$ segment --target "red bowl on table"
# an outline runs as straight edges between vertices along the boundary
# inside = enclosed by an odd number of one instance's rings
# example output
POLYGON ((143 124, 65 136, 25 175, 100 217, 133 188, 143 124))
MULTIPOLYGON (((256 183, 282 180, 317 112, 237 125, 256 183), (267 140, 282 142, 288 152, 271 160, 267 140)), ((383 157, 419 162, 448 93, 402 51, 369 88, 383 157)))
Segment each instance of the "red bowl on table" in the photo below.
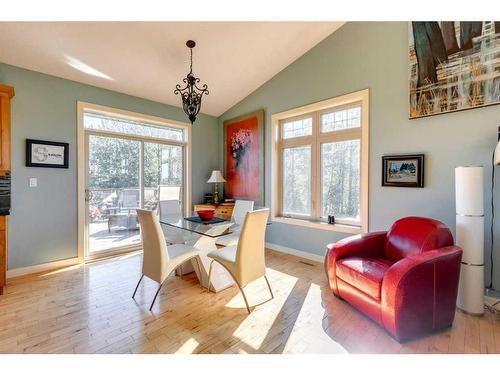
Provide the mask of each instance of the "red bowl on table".
POLYGON ((202 221, 209 221, 213 219, 215 212, 215 210, 199 210, 197 211, 196 211, 202 221))

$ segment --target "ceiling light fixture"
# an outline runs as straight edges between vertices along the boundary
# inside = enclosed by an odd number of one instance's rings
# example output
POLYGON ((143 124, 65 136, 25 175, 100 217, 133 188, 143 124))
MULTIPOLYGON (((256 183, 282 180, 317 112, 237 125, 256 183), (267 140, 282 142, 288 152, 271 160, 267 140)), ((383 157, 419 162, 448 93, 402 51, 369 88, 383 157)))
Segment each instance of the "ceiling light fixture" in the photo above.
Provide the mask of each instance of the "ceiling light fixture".
POLYGON ((203 94, 208 95, 209 93, 207 84, 203 84, 201 89, 197 85, 200 81, 200 79, 195 77, 192 71, 192 57, 193 49, 196 44, 193 40, 187 40, 186 45, 190 50, 190 71, 183 80, 185 87, 181 88, 181 84, 177 84, 173 94, 180 94, 182 98, 183 110, 188 116, 192 125, 195 121, 201 107, 202 98, 203 94))

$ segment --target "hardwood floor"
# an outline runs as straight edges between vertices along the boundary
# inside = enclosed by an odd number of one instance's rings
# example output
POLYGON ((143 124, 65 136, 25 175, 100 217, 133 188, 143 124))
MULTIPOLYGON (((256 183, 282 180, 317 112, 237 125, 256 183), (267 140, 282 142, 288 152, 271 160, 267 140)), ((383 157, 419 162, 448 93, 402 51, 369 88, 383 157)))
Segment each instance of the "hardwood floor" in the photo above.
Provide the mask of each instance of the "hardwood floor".
POLYGON ((327 287, 322 264, 309 265, 299 258, 267 250, 268 275, 275 295, 273 300, 263 303, 270 298, 264 279, 256 281, 245 288, 251 305, 259 305, 248 315, 241 295, 235 286, 216 294, 201 289, 194 274, 169 278, 152 312, 147 310, 157 287, 156 283, 146 279, 140 286, 134 302, 130 297, 140 276, 140 255, 135 255, 9 280, 5 295, 0 296, 0 353, 500 353, 500 314, 487 313, 482 319, 457 312, 453 328, 400 345, 380 327, 345 303, 334 298, 327 287))

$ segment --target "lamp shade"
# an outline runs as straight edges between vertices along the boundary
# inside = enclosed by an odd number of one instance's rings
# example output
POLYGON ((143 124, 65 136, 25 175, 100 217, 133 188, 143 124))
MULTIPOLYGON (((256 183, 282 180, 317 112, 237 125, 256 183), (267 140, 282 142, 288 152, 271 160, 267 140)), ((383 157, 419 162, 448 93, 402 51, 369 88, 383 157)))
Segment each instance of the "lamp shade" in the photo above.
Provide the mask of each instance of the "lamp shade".
POLYGON ((226 182, 226 181, 219 170, 213 170, 211 175, 207 183, 217 183, 226 182))
POLYGON ((499 165, 500 163, 500 141, 499 141, 495 149, 495 165, 499 165))

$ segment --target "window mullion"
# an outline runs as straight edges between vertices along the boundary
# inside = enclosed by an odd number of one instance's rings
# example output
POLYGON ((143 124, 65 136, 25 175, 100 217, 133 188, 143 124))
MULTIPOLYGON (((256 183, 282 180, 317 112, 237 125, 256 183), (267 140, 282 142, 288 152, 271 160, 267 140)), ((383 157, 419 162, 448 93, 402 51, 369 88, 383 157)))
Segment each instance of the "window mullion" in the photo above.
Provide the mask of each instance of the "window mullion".
POLYGON ((312 153, 311 158, 311 195, 312 203, 311 218, 314 220, 319 220, 320 216, 320 204, 321 206, 320 197, 321 184, 320 179, 320 162, 321 164, 319 137, 320 133, 319 112, 315 112, 312 116, 313 128, 312 137, 313 135, 311 150, 312 153))

